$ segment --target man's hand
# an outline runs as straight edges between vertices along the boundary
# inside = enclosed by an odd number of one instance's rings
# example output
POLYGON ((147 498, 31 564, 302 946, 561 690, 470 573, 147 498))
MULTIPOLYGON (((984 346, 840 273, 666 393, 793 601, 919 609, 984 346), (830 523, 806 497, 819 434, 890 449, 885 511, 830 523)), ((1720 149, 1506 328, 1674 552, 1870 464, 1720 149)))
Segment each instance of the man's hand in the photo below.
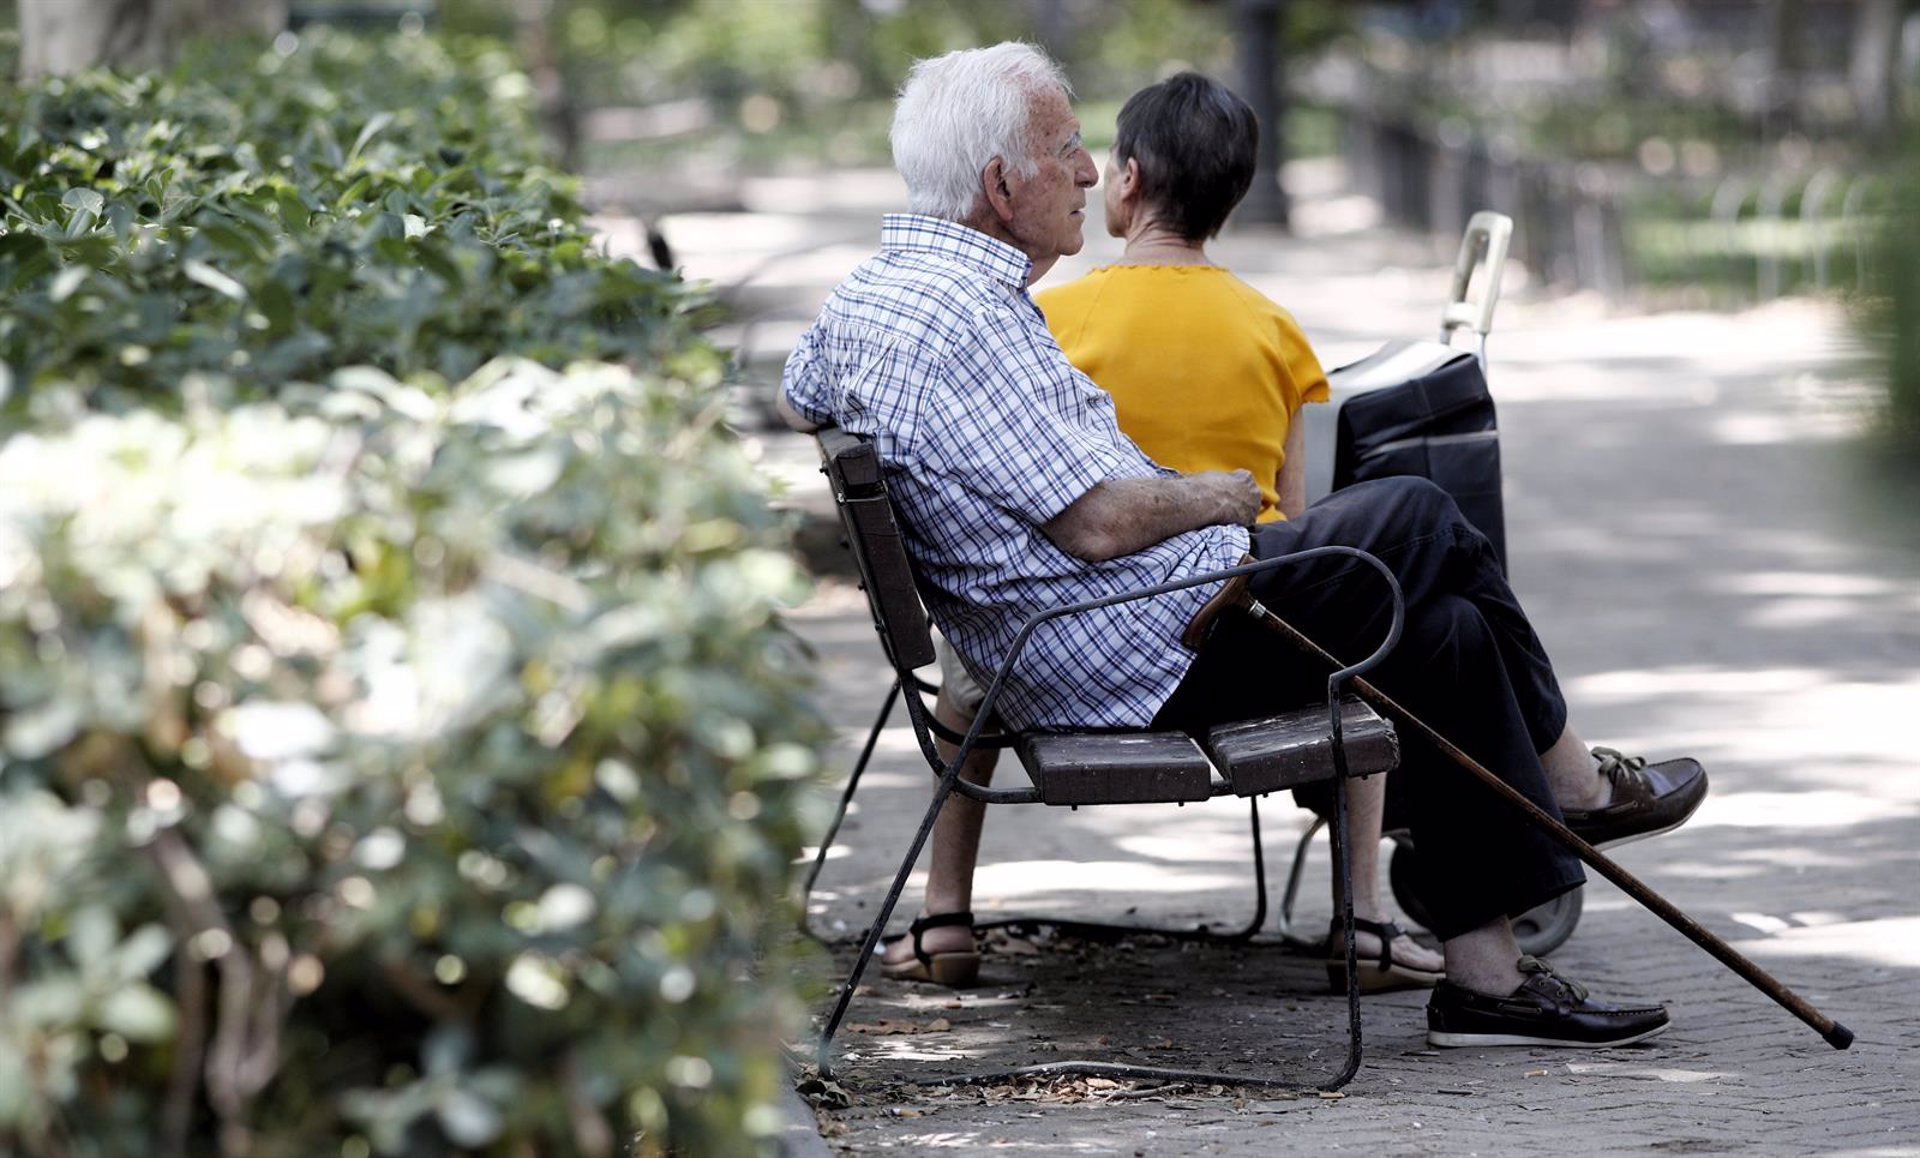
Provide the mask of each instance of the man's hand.
POLYGON ((1251 523, 1260 511, 1261 493, 1250 472, 1243 470, 1228 472, 1206 472, 1173 477, 1114 479, 1096 485, 1039 529, 1065 553, 1093 563, 1138 551, 1177 534, 1208 525, 1251 523))

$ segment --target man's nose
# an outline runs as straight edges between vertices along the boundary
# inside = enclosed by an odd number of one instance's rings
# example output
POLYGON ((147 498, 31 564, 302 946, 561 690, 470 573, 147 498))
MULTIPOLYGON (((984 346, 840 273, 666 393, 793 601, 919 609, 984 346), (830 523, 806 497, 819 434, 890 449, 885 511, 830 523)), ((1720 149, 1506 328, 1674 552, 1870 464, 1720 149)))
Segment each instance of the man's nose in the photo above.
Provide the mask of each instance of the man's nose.
POLYGON ((1079 155, 1079 170, 1076 176, 1077 184, 1082 187, 1091 188, 1097 183, 1099 174, 1089 151, 1083 148, 1079 155))

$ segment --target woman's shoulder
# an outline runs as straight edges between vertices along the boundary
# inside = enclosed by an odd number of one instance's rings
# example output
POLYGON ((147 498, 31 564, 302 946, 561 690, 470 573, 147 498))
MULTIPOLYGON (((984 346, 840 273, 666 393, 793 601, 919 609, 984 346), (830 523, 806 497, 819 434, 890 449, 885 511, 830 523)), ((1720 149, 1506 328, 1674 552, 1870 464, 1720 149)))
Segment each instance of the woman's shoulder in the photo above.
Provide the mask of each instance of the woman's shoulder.
POLYGON ((1094 267, 1068 280, 1058 282, 1034 291, 1032 295, 1035 301, 1045 307, 1052 302, 1064 302, 1097 295, 1110 281, 1114 266, 1107 265, 1094 267))

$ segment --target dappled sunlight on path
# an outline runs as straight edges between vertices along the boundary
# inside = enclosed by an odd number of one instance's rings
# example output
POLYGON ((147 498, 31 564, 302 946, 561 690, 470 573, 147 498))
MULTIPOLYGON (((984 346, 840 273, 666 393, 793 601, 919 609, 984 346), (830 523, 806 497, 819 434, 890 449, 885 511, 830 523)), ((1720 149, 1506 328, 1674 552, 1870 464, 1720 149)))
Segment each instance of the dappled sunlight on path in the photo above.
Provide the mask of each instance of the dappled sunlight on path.
MULTIPOLYGON (((1454 1142, 1518 1151, 1564 1149, 1570 1120, 1589 1148, 1886 1152, 1920 1137, 1920 624, 1920 516, 1879 494, 1859 455, 1867 417, 1855 344, 1835 304, 1794 300, 1739 314, 1634 314, 1588 296, 1552 298, 1510 275, 1488 352, 1500 420, 1512 578, 1560 671, 1577 728, 1586 739, 1651 756, 1693 753, 1711 769, 1713 795, 1679 832, 1617 850, 1622 865, 1862 1036, 1840 1055, 1609 884, 1590 878, 1582 923, 1554 960, 1603 994, 1669 1002, 1676 1028, 1647 1048, 1572 1056, 1551 1050, 1426 1050, 1419 993, 1367 1000, 1368 1063, 1342 1101, 1234 1101, 1183 1092, 1083 1108, 954 1094, 891 1094, 847 1112, 858 1145, 918 1152, 1024 1149, 1042 1153, 1190 1152, 1215 1139, 1228 1153, 1269 1154, 1282 1123, 1287 1146, 1397 1151, 1454 1142), (1411 1121, 1451 1131, 1411 1135, 1411 1121)), ((987 955, 985 988, 965 993, 884 981, 854 1004, 853 1020, 952 1024, 912 1035, 854 1034, 846 1049, 858 1072, 883 1080, 974 1057, 991 1064, 1052 1060, 1071 1047, 1167 1061, 1235 1062, 1328 1049, 1299 1039, 1340 1025, 1320 962, 1261 947, 1246 951, 1140 942, 1111 945, 1048 944, 987 955)), ((1185 808, 998 808, 989 818, 974 906, 983 920, 1033 912, 1183 926, 1243 918, 1253 899, 1246 808, 1222 801, 1185 808)), ((690 215, 664 223, 691 276, 744 286, 741 298, 751 391, 769 392, 786 349, 834 281, 871 250, 890 191, 884 174, 764 183, 745 195, 761 213, 690 215)), ((1329 366, 1365 355, 1386 339, 1430 337, 1445 289, 1452 248, 1388 231, 1329 184, 1303 205, 1302 236, 1233 229, 1218 244, 1221 258, 1293 311, 1329 366)), ((866 924, 924 809, 931 777, 897 714, 814 899, 816 925, 848 936, 866 924)), ((879 706, 887 676, 857 592, 829 582, 789 620, 818 651, 819 697, 841 731, 832 767, 846 769, 879 706)), ((827 510, 812 444, 747 420, 745 432, 801 510, 827 510)), ((1305 814, 1278 798, 1261 812, 1275 893, 1305 814)), ((1301 886, 1299 928, 1324 932, 1329 893, 1324 839, 1301 886)), ((1095 236, 1049 283, 1111 258, 1118 246, 1095 236)), ((893 923, 900 929, 920 901, 917 875, 893 923)), ((1019 761, 1005 756, 997 784, 1020 785, 1019 761)))

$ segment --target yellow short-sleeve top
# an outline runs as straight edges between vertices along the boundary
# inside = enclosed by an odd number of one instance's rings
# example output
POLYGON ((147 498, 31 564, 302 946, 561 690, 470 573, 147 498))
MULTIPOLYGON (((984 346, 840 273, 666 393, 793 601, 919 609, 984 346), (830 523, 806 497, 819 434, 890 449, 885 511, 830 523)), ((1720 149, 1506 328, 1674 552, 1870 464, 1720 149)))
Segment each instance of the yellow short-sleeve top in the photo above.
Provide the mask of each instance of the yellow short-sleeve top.
POLYGON ((1116 265, 1096 268, 1080 278, 1034 295, 1053 333, 1071 362, 1114 397, 1119 425, 1154 461, 1183 472, 1247 469, 1256 477, 1264 497, 1259 522, 1279 520, 1276 487, 1289 428, 1302 403, 1328 399, 1327 377, 1297 324, 1288 312, 1223 267, 1199 265, 1116 265))

